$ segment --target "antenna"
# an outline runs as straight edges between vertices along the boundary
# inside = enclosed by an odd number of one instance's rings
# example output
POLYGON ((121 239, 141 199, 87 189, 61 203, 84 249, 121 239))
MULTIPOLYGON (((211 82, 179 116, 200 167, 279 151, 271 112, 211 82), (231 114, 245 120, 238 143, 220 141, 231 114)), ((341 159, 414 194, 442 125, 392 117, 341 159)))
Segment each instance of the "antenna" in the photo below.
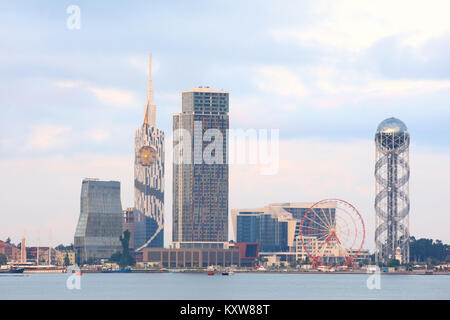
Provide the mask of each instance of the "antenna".
POLYGON ((26 232, 24 230, 24 236, 22 237, 21 246, 21 263, 26 263, 27 259, 26 254, 26 243, 25 236, 26 232))
POLYGON ((39 253, 40 247, 40 232, 38 229, 38 239, 37 254, 37 260, 36 265, 39 265, 39 255, 40 251, 39 253))
POLYGON ((152 85, 151 73, 152 65, 152 55, 150 52, 149 57, 149 76, 148 81, 147 96, 147 100, 145 108, 144 124, 147 124, 153 127, 156 125, 156 107, 154 104, 154 95, 152 85))
POLYGON ((49 244, 49 255, 48 259, 49 263, 47 264, 51 265, 51 255, 52 247, 51 249, 52 241, 52 235, 51 230, 50 228, 49 244))

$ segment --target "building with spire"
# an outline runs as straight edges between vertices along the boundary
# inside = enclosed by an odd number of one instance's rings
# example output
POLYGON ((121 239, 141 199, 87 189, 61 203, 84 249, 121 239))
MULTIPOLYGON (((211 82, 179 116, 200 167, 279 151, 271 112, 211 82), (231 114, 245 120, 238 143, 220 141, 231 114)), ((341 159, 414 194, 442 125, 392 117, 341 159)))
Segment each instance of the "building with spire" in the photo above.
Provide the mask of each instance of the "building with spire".
POLYGON ((164 222, 163 218, 164 212, 164 132, 156 127, 156 107, 154 103, 154 97, 151 76, 152 57, 150 53, 149 60, 149 76, 147 94, 147 101, 145 108, 143 123, 138 129, 135 134, 135 154, 134 177, 134 195, 135 213, 134 222, 136 226, 134 238, 134 246, 137 251, 146 247, 153 248, 162 248, 164 245, 164 222))

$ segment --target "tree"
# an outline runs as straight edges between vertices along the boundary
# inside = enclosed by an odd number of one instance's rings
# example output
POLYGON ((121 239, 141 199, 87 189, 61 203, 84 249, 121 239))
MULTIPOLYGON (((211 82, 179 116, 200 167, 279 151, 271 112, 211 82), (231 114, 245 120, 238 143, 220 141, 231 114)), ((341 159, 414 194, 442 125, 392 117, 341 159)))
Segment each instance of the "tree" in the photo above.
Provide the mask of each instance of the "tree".
POLYGON ((10 244, 11 242, 11 240, 9 236, 6 240, 6 243, 10 244))
POLYGON ((450 246, 446 244, 443 244, 441 240, 434 241, 431 239, 422 238, 417 240, 413 237, 410 237, 410 256, 412 261, 419 262, 429 262, 434 259, 435 262, 446 262, 450 260, 450 246))
POLYGON ((391 259, 387 265, 387 267, 396 267, 400 265, 400 261, 395 259, 392 259, 392 261, 391 259))
POLYGON ((73 251, 73 244, 67 245, 69 246, 64 246, 63 244, 59 244, 55 249, 61 251, 73 251))
POLYGON ((0 265, 6 265, 7 263, 7 258, 4 254, 0 253, 0 265))

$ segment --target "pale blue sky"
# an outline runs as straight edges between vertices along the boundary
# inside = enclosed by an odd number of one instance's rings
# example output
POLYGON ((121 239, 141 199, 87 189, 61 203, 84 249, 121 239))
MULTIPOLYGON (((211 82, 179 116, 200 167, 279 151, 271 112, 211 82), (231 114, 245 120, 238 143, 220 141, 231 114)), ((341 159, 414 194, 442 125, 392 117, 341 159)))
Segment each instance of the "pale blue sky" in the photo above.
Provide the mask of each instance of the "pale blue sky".
MULTIPOLYGON (((310 170, 297 170, 283 161, 279 175, 269 178, 252 176, 253 170, 232 169, 230 179, 230 208, 259 207, 271 202, 294 201, 317 201, 321 198, 341 195, 361 208, 370 231, 373 226, 373 136, 378 123, 390 116, 398 117, 406 123, 412 135, 411 233, 450 241, 448 209, 443 201, 448 193, 450 146, 450 9, 447 1, 345 1, 85 1, 0 1, 0 126, 1 214, 0 240, 11 235, 16 243, 24 231, 33 239, 38 229, 45 235, 51 228, 56 242, 71 243, 79 211, 79 191, 83 176, 122 180, 123 207, 132 206, 132 175, 133 135, 142 118, 147 80, 147 54, 152 52, 154 61, 153 81, 158 112, 157 122, 164 131, 171 132, 172 114, 180 110, 180 91, 202 85, 230 91, 230 126, 236 128, 280 128, 281 155, 289 154, 299 167, 310 165, 310 170), (81 10, 81 30, 69 30, 66 26, 68 5, 78 5, 81 10), (237 177, 246 174, 250 180, 261 183, 244 187, 237 177), (309 164, 305 158, 321 158, 309 164), (330 182, 345 181, 346 187, 330 182), (322 173, 324 177, 313 176, 311 172, 322 173)), ((166 223, 171 221, 171 180, 166 181, 166 223)))

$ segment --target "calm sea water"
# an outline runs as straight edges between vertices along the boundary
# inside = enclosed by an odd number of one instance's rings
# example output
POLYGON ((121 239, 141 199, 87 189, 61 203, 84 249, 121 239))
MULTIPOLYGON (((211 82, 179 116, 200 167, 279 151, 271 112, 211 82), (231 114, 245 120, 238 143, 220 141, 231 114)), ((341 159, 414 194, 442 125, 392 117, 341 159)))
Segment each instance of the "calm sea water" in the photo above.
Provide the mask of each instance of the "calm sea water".
POLYGON ((381 275, 380 282, 381 289, 369 290, 365 284, 369 275, 359 274, 236 274, 230 276, 198 274, 163 273, 159 274, 82 274, 81 279, 81 290, 69 290, 66 286, 67 274, 34 274, 27 276, 0 275, 0 299, 155 299, 321 299, 450 299, 450 275, 381 275))

